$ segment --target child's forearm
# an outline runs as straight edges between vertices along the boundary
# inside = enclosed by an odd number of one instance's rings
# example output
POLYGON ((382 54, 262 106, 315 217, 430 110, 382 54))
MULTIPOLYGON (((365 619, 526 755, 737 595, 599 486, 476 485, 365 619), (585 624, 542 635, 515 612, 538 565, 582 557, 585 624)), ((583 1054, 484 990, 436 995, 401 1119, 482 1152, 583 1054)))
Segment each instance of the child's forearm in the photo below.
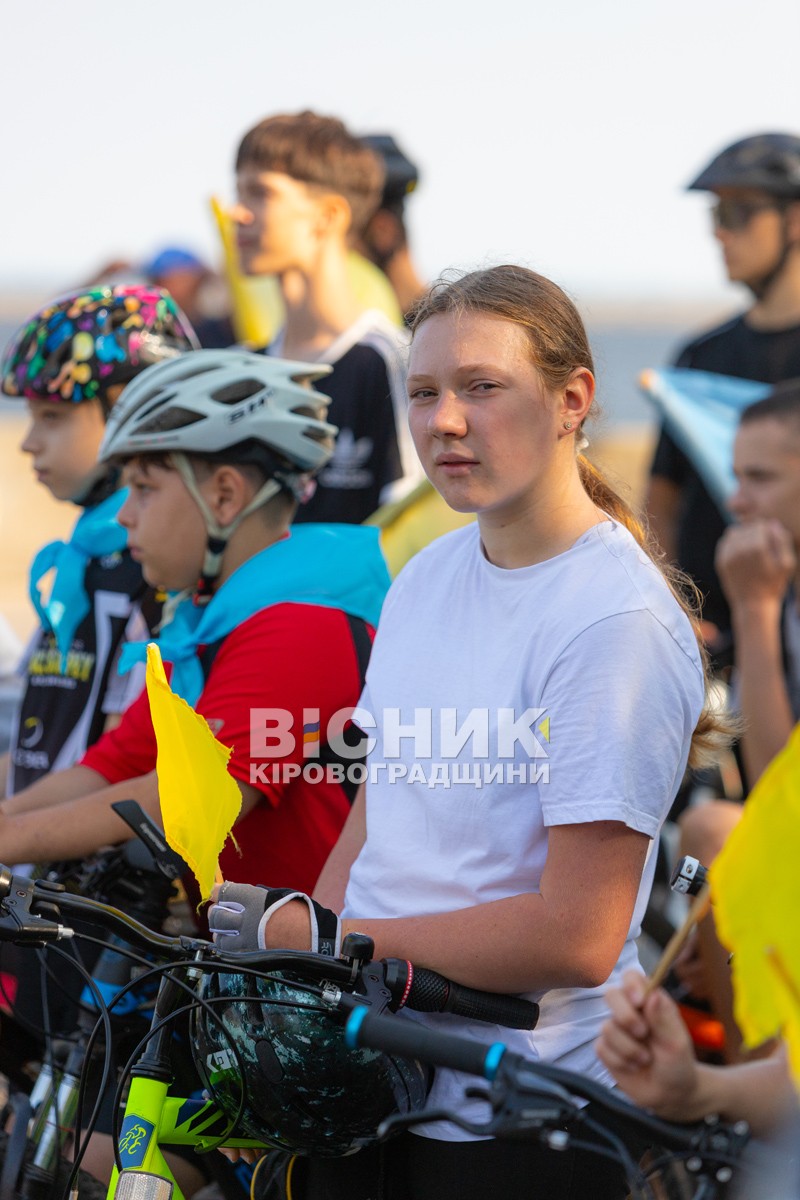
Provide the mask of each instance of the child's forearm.
POLYGON ((715 1113, 730 1121, 746 1120, 756 1135, 766 1134, 789 1115, 797 1100, 788 1072, 785 1055, 781 1051, 767 1059, 729 1066, 697 1065, 697 1085, 693 1095, 688 1098, 688 1111, 683 1113, 681 1119, 698 1120, 711 1113, 715 1113))

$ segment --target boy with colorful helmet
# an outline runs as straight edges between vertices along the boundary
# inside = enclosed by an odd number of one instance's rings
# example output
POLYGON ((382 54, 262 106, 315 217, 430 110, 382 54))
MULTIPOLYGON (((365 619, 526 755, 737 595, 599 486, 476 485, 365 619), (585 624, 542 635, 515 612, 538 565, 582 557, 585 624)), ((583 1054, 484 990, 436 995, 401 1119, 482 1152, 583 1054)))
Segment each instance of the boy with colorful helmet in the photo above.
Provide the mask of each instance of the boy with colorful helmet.
MULTIPOLYGON (((155 365, 131 384, 110 418, 98 459, 107 466, 121 465, 129 493, 117 516, 146 581, 170 593, 159 641, 175 690, 194 706, 233 753, 229 767, 244 796, 236 838, 243 854, 226 847, 220 865, 254 881, 268 868, 271 876, 312 886, 349 811, 348 770, 354 749, 326 736, 333 720, 346 721, 359 696, 374 628, 389 581, 375 529, 339 525, 290 527, 299 499, 309 492, 313 475, 331 458, 335 429, 325 420, 328 398, 306 386, 327 374, 329 367, 282 361, 239 350, 201 350, 180 360, 155 365)), ((0 834, 7 859, 78 857, 130 835, 109 804, 132 796, 157 816, 156 747, 147 698, 143 692, 75 767, 51 774, 22 795, 6 801, 0 813, 0 834)), ((145 642, 126 648, 121 666, 144 656, 145 642)))
POLYGON ((154 601, 125 545, 125 532, 115 519, 125 495, 118 490, 118 473, 96 462, 107 419, 123 388, 147 366, 197 347, 192 329, 169 295, 156 288, 95 286, 59 299, 39 310, 22 326, 6 350, 0 371, 3 393, 26 401, 31 421, 21 448, 32 457, 36 476, 55 498, 83 509, 68 543, 51 542, 36 555, 31 568, 30 593, 41 623, 25 663, 26 684, 9 755, 7 795, 25 789, 47 772, 69 766, 100 736, 110 716, 120 713, 132 696, 130 682, 122 689, 115 682, 115 659, 125 636, 142 636, 155 616, 154 601), (46 600, 41 584, 52 570, 55 574, 46 600))

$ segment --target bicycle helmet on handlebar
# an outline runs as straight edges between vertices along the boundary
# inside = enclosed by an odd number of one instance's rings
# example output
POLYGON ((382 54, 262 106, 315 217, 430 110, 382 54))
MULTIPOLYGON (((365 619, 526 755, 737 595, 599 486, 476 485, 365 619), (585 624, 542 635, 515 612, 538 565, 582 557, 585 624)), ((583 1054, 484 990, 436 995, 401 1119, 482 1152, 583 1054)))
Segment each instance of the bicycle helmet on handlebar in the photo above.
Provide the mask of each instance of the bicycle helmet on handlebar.
POLYGON ((205 976, 202 997, 213 1004, 214 1018, 204 1009, 197 1011, 193 1033, 193 1053, 202 1081, 225 1114, 233 1121, 242 1104, 237 1131, 273 1146, 296 1154, 324 1157, 340 1157, 375 1141, 378 1124, 392 1113, 417 1111, 424 1106, 429 1082, 428 1069, 416 1062, 369 1050, 350 1051, 345 1045, 343 1025, 327 1012, 305 985, 287 976, 266 978, 231 974, 205 976), (232 1046, 237 1049, 245 1071, 242 1078, 232 1046))
POLYGON ((325 420, 330 398, 312 389, 310 384, 331 372, 329 365, 291 362, 236 349, 200 350, 180 360, 158 364, 142 373, 128 388, 109 419, 98 456, 101 463, 150 455, 168 455, 202 512, 209 535, 200 595, 206 595, 219 572, 226 543, 243 518, 283 490, 299 501, 308 494, 311 478, 331 457, 337 428, 325 420), (191 455, 214 462, 257 466, 266 480, 234 524, 219 526, 198 488, 191 455))
POLYGON ((95 286, 61 297, 39 310, 18 331, 6 349, 0 371, 3 392, 10 397, 78 403, 98 398, 107 416, 114 402, 108 390, 126 384, 150 365, 200 347, 191 326, 168 292, 153 286, 95 286))

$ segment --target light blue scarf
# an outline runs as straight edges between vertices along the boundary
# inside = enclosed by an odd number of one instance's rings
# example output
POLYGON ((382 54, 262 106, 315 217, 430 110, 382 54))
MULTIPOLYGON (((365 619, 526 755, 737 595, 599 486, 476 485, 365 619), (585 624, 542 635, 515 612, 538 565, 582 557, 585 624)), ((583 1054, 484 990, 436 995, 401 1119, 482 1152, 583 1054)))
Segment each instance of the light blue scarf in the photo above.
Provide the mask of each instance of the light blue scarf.
MULTIPOLYGON (((380 548, 378 529, 361 526, 310 524, 293 527, 288 537, 264 549, 239 567, 224 583, 205 606, 196 606, 188 596, 177 604, 172 618, 157 638, 163 660, 174 665, 170 682, 173 690, 194 707, 205 684, 197 647, 215 643, 256 613, 279 603, 294 602, 339 609, 376 626, 390 579, 380 548)), ((125 644, 121 657, 119 670, 124 673, 136 662, 146 660, 146 642, 125 644)))
POLYGON ((90 603, 84 584, 86 569, 90 560, 125 550, 127 534, 116 518, 127 496, 127 489, 115 492, 92 508, 87 508, 79 518, 67 543, 57 540, 45 545, 35 557, 30 569, 29 594, 43 628, 54 635, 61 658, 61 672, 65 672, 68 653, 77 629, 90 610, 90 603), (54 568, 55 577, 48 601, 43 602, 40 584, 44 576, 54 568))

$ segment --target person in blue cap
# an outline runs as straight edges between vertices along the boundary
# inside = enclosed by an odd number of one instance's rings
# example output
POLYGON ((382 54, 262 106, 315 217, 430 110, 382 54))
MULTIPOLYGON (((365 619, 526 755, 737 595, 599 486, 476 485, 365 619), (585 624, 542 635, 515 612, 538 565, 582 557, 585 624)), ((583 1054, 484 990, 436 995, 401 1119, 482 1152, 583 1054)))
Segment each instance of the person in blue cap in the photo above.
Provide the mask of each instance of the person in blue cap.
POLYGON ((209 285, 217 282, 212 271, 193 251, 181 246, 167 246, 156 253, 142 268, 142 273, 152 284, 169 292, 191 321, 199 342, 203 348, 223 348, 234 344, 236 337, 230 318, 224 310, 212 312, 207 300, 209 285))

